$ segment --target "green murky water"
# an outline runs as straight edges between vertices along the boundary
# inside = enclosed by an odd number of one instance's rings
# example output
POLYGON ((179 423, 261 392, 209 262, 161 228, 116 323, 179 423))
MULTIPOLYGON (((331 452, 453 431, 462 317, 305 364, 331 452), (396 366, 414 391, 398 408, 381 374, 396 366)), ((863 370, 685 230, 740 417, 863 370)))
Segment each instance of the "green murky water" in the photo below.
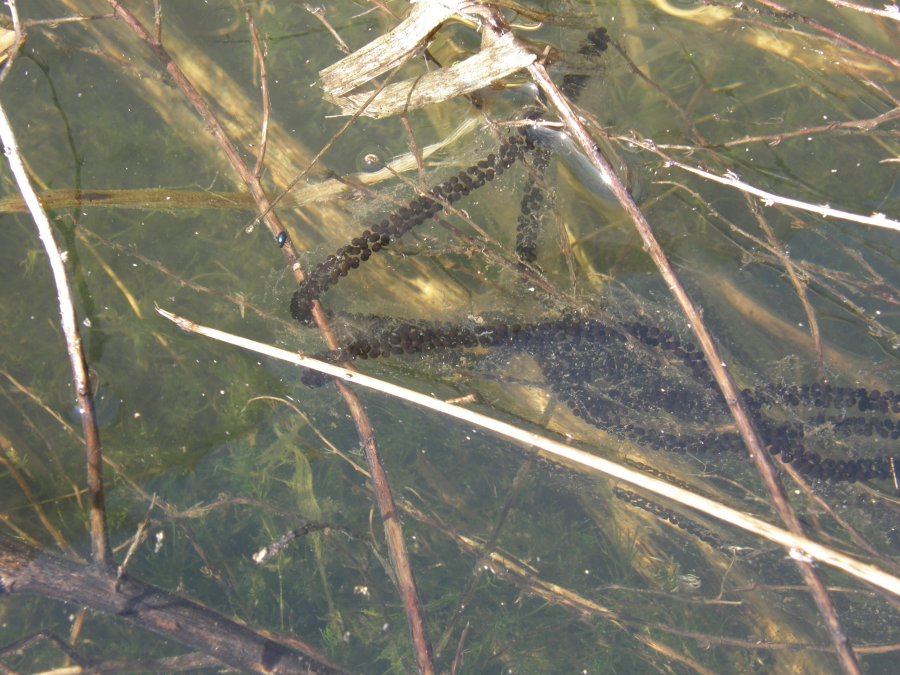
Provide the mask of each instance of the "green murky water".
MULTIPOLYGON (((236 175, 178 89, 120 23, 99 19, 79 23, 34 25, 0 95, 64 248, 91 371, 101 395, 109 526, 113 545, 125 546, 149 511, 149 536, 129 564, 131 576, 186 595, 252 627, 294 634, 353 672, 412 672, 415 667, 402 606, 386 567, 388 555, 350 416, 334 388, 308 389, 294 370, 238 349, 182 333, 154 312, 156 305, 208 325, 290 349, 322 350, 321 338, 291 320, 288 307, 295 285, 272 234, 257 224, 236 175), (253 554, 307 522, 334 528, 300 537, 269 563, 256 565, 253 554)), ((897 76, 897 22, 808 2, 791 7, 871 51, 867 52, 755 5, 740 10, 658 2, 543 3, 572 20, 555 25, 519 17, 521 36, 548 53, 556 81, 571 73, 591 74, 579 102, 584 117, 627 180, 742 386, 820 382, 885 391, 898 389, 897 233, 751 199, 672 165, 670 158, 778 195, 863 215, 899 216, 896 120, 897 76), (596 61, 575 55, 588 29, 604 26, 615 43, 596 61), (810 316, 820 332, 820 358, 810 335, 810 316)), ((839 672, 826 634, 795 569, 781 548, 663 502, 655 514, 628 501, 606 480, 557 467, 489 434, 375 394, 361 391, 397 499, 439 669, 447 672, 460 650, 463 672, 839 672)), ((590 194, 582 168, 556 159, 542 179, 548 193, 535 267, 524 277, 515 262, 515 224, 528 171, 519 164, 455 205, 459 212, 416 229, 322 297, 327 309, 413 320, 529 323, 575 310, 606 321, 638 320, 690 335, 626 216, 590 194)), ((32 221, 16 207, 17 191, 5 170, 0 218, 0 440, 0 528, 64 554, 45 521, 80 555, 89 554, 83 452, 52 280, 32 221)), ((307 270, 413 196, 417 181, 432 186, 498 149, 496 126, 522 117, 522 97, 494 93, 480 111, 462 97, 398 118, 357 120, 277 207, 307 270), (315 186, 411 151, 427 154, 423 167, 342 196, 310 201, 315 186), (426 150, 464 125, 467 132, 431 156, 426 150)), ((360 369, 444 399, 473 395, 476 409, 682 483, 732 506, 778 522, 745 456, 663 452, 611 436, 574 417, 527 350, 475 349, 368 361, 360 369)), ((263 177, 270 194, 278 194, 346 122, 315 86, 318 71, 342 57, 331 34, 301 4, 277 0, 251 5, 265 47, 272 120, 263 177)), ((259 74, 238 3, 163 3, 163 42, 225 122, 245 160, 253 164, 261 115, 259 74)), ((872 546, 867 553, 822 508, 798 493, 794 503, 813 536, 893 570, 898 556, 896 489, 890 480, 813 487, 872 546)), ((898 625, 890 603, 848 577, 819 567, 867 673, 889 672, 898 625)), ((108 617, 89 613, 73 648, 96 661, 178 655, 185 650, 108 617)), ((77 608, 41 599, 0 598, 0 644, 44 630, 67 640, 77 608)), ((353 50, 397 23, 365 2, 329 2, 324 17, 353 50)), ((857 458, 894 453, 890 438, 841 436, 822 426, 809 437, 825 458, 857 458)), ((20 6, 25 20, 105 13, 105 3, 70 1, 20 6)), ((453 24, 431 46, 446 63, 479 47, 477 34, 453 24)), ((2 662, 24 672, 60 666, 64 655, 45 645, 2 662)), ((678 428, 722 428, 728 418, 699 416, 678 428)), ((636 352, 634 359, 669 376, 675 367, 636 352)), ((649 402, 642 424, 670 430, 649 402)), ((362 330, 362 318, 337 319, 340 330, 362 330)), ((622 391, 647 391, 635 376, 618 384, 622 391)), ((788 407, 779 419, 802 422, 806 414, 788 407)), ((419 58, 407 67, 411 76, 426 70, 419 58)))

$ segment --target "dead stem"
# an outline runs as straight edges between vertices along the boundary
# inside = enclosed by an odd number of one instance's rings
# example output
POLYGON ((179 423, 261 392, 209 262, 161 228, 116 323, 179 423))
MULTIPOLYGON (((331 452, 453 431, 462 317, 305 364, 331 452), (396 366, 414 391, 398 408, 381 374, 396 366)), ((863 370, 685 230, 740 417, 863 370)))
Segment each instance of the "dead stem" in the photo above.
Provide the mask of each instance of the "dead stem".
POLYGON ((355 471, 359 473, 367 479, 372 479, 369 473, 348 455, 342 451, 336 446, 314 425, 306 414, 302 411, 291 401, 284 398, 273 396, 256 396, 247 401, 248 404, 258 401, 270 401, 284 405, 290 409, 304 421, 309 427, 315 436, 334 454, 344 461, 355 471))
POLYGON ((754 0, 759 4, 768 8, 781 18, 786 18, 808 26, 833 41, 844 45, 886 63, 896 69, 900 69, 900 60, 877 51, 868 46, 851 39, 826 26, 795 11, 788 9, 772 0, 754 0))
POLYGON ((814 212, 824 218, 832 217, 871 226, 879 227, 900 232, 900 221, 889 218, 881 213, 875 213, 869 216, 861 215, 833 208, 828 204, 817 205, 768 192, 740 180, 739 176, 729 171, 722 175, 718 175, 679 161, 667 155, 651 140, 640 139, 633 137, 630 142, 657 155, 668 164, 711 181, 734 188, 761 198, 766 205, 779 204, 806 211, 814 212))
MULTIPOLYGON (((868 331, 874 336, 897 342, 897 334, 886 327, 862 307, 826 279, 834 282, 869 299, 876 298, 888 304, 898 304, 898 300, 889 294, 893 287, 858 253, 817 229, 816 233, 856 262, 885 292, 878 293, 871 285, 865 285, 854 276, 842 275, 823 266, 806 261, 789 259, 791 263, 797 270, 800 277, 811 280, 868 327, 868 331)), ((751 242, 760 249, 770 252, 772 259, 766 258, 758 251, 744 248, 736 243, 745 259, 774 266, 782 257, 777 254, 778 240, 768 241, 752 234, 721 214, 695 190, 682 183, 674 181, 656 181, 660 185, 671 185, 685 192, 704 207, 705 212, 722 223, 728 229, 751 242)), ((858 371, 864 367, 861 363, 849 363, 843 354, 835 349, 822 344, 823 357, 832 367, 837 366, 845 376, 858 377, 858 371)), ((793 332, 789 340, 807 350, 808 345, 800 343, 799 332, 793 332)), ((771 326, 787 324, 775 317, 767 317, 771 322, 756 321, 771 326)), ((888 386, 881 382, 878 386, 888 386)), ((801 228, 802 222, 795 225, 801 228)))
POLYGON ((0 449, 2 453, 0 457, 0 463, 13 478, 24 496, 32 506, 41 523, 59 547, 73 560, 82 563, 86 561, 71 547, 63 535, 49 519, 43 509, 40 502, 31 491, 27 482, 19 472, 13 463, 8 460, 6 456, 9 450, 8 441, 0 436, 0 449))
MULTIPOLYGON (((559 606, 578 613, 602 617, 633 637, 636 631, 654 630, 673 636, 678 636, 695 641, 699 644, 728 646, 754 650, 777 651, 807 649, 818 652, 832 651, 831 645, 779 641, 747 640, 691 631, 676 626, 655 622, 647 622, 624 616, 600 603, 559 585, 544 581, 537 577, 534 571, 525 568, 522 564, 499 553, 490 551, 474 540, 452 529, 435 519, 430 517, 408 502, 401 502, 401 506, 408 515, 428 525, 451 540, 463 551, 480 557, 487 555, 491 573, 500 578, 555 606, 559 606)), ((900 644, 868 645, 859 648, 860 653, 881 653, 900 650, 900 644)), ((809 591, 804 587, 794 587, 798 591, 809 591)), ((751 588, 743 592, 751 592, 751 588)))
MULTIPOLYGON (((814 491, 803 477, 797 471, 794 467, 787 463, 782 463, 781 467, 791 478, 800 491, 804 493, 806 497, 817 505, 844 530, 853 542, 875 560, 877 560, 887 568, 892 570, 896 574, 900 574, 900 565, 890 558, 881 554, 867 541, 861 536, 857 530, 838 513, 818 494, 814 491)), ((819 535, 835 540, 826 533, 820 531, 819 535)))
POLYGON ((260 73, 260 84, 263 108, 263 113, 260 125, 260 137, 256 159, 253 171, 254 179, 259 180, 263 169, 267 144, 270 113, 270 101, 265 51, 262 47, 249 9, 246 4, 245 0, 241 0, 241 4, 249 30, 254 53, 260 73))
MULTIPOLYGON (((321 159, 356 121, 364 112, 368 104, 372 102, 390 82, 394 73, 390 73, 369 98, 323 146, 309 162, 307 166, 289 182, 287 186, 268 204, 267 208, 261 210, 255 219, 244 230, 251 231, 256 224, 267 217, 270 212, 305 178, 321 159)), ((304 280, 298 262, 292 268, 299 285, 304 280)))
POLYGON ((900 108, 894 108, 872 118, 860 120, 849 120, 811 127, 798 128, 792 131, 775 134, 756 136, 745 136, 708 147, 721 147, 726 148, 761 142, 772 145, 776 145, 789 138, 802 137, 838 131, 848 131, 869 132, 881 125, 894 120, 900 117, 900 108))
POLYGON ((662 96, 667 105, 677 113, 687 128, 695 138, 702 142, 702 137, 694 121, 683 108, 663 88, 640 69, 629 56, 624 47, 612 39, 610 43, 619 53, 625 61, 631 71, 643 80, 661 96, 662 96))
POLYGON ((304 9, 317 19, 332 36, 337 44, 339 49, 346 54, 350 54, 350 49, 337 32, 330 24, 325 16, 324 8, 318 6, 314 6, 304 2, 303 5, 304 9))
POLYGON ((448 404, 443 401, 361 373, 199 324, 157 307, 157 312, 184 330, 227 343, 272 358, 316 371, 347 383, 359 385, 485 429, 523 445, 541 450, 545 457, 569 468, 574 467, 588 474, 602 474, 625 482, 699 511, 707 515, 763 537, 788 549, 793 557, 812 558, 900 595, 900 580, 875 566, 863 563, 838 551, 823 546, 801 534, 789 532, 713 500, 603 458, 468 409, 448 404))
POLYGON ((510 510, 519 493, 523 482, 529 474, 534 464, 533 460, 528 460, 520 466, 507 493, 500 511, 496 518, 492 529, 483 546, 484 553, 476 562, 466 587, 459 596, 454 613, 445 626, 444 631, 436 646, 435 653, 438 657, 449 642, 457 622, 462 616, 466 608, 470 605, 478 583, 487 570, 488 555, 495 550, 501 529, 505 523, 510 510))

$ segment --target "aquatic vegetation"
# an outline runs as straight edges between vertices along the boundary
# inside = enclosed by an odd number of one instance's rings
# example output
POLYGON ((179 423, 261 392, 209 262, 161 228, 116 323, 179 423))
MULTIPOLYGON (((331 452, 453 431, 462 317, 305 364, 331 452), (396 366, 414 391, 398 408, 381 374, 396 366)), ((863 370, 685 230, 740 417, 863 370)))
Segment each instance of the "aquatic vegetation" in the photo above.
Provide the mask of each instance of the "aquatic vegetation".
MULTIPOLYGON (((606 181, 522 73, 444 102, 406 109, 400 118, 345 117, 311 85, 329 65, 400 25, 409 3, 391 0, 361 14, 359 2, 242 4, 161 3, 160 43, 213 111, 246 171, 238 171, 155 54, 117 18, 34 24, 3 88, 23 154, 64 242, 90 365, 103 374, 98 404, 113 403, 101 421, 110 535, 125 592, 135 578, 190 600, 265 636, 266 658, 302 639, 353 672, 413 672, 418 664, 385 523, 400 524, 437 670, 451 672, 834 671, 838 663, 789 551, 662 497, 560 464, 471 427, 368 392, 358 394, 370 424, 361 435, 336 391, 322 380, 180 333, 157 317, 153 307, 358 369, 566 443, 763 520, 778 522, 711 372, 606 181), (382 520, 372 496, 379 479, 364 456, 375 443, 396 502, 382 520), (315 302, 330 324, 337 349, 310 327, 315 302)), ((896 567, 897 340, 894 235, 754 198, 741 185, 890 222, 895 190, 891 51, 884 24, 866 17, 852 24, 857 46, 841 40, 849 8, 812 7, 820 24, 751 5, 715 9, 682 3, 570 3, 580 14, 559 15, 561 3, 501 3, 499 12, 532 57, 548 68, 599 148, 613 160, 703 313, 757 428, 809 536, 886 571, 896 567), (726 187, 688 170, 729 179, 726 187)), ((52 287, 20 196, 0 199, 3 327, 0 542, 28 542, 34 564, 86 557, 91 500, 84 490, 84 456, 73 418, 52 287)), ((177 646, 183 630, 159 641, 115 619, 0 594, 0 619, 14 642, 39 629, 65 638, 0 655, 4 666, 22 672, 73 664, 152 670, 224 667, 177 646)), ((893 673, 898 625, 885 597, 822 566, 820 575, 866 671, 893 673)), ((424 85, 485 49, 473 23, 428 28, 428 55, 417 49, 342 103, 358 105, 384 84, 424 85)), ((106 3, 46 0, 18 11, 106 16, 106 3)), ((155 39, 150 5, 131 9, 155 39)))

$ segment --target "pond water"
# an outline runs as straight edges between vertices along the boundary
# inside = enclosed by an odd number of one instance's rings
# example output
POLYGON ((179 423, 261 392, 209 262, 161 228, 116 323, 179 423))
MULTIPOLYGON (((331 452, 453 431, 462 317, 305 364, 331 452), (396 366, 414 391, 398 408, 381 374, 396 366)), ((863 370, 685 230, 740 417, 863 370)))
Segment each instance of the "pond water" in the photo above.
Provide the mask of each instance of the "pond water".
MULTIPOLYGON (((89 21, 33 24, 0 95, 66 258, 101 418, 110 535, 119 561, 145 518, 148 536, 128 562, 131 576, 189 597, 248 625, 304 639, 350 672, 414 672, 415 660, 355 427, 334 385, 307 387, 296 369, 180 330, 155 312, 157 306, 207 325, 291 350, 322 354, 324 339, 290 314, 297 285, 284 256, 293 249, 307 274, 344 247, 337 262, 371 258, 300 299, 319 298, 344 346, 369 355, 359 370, 555 438, 777 523, 778 518, 693 347, 693 336, 629 220, 520 71, 499 87, 384 119, 349 119, 322 97, 318 72, 343 57, 335 35, 354 50, 396 26, 409 4, 337 0, 315 15, 296 2, 265 0, 249 5, 262 40, 271 110, 262 176, 290 243, 254 220, 255 206, 204 124, 146 47, 98 1, 46 0, 18 8, 27 21, 81 15, 89 21), (448 208, 398 237, 396 229, 418 218, 408 204, 440 184, 448 208), (257 551, 314 524, 263 565, 253 562, 257 551), (522 123, 550 125, 525 143, 522 123), (521 222, 535 238, 529 255, 522 246, 521 222), (458 197, 461 172, 479 183, 458 197), (367 228, 380 236, 350 245, 367 228), (511 137, 520 149, 504 164, 511 137)), ((662 0, 595 2, 530 2, 531 17, 503 10, 517 34, 544 55, 555 81, 575 97, 585 124, 634 196, 711 331, 739 387, 751 389, 765 440, 790 459, 810 490, 780 472, 809 536, 898 573, 896 446, 900 400, 897 232, 778 203, 778 196, 863 216, 900 217, 896 20, 817 2, 796 2, 789 17, 760 2, 734 7, 662 0), (687 169, 728 177, 774 196, 763 200, 687 169), (582 49, 589 32, 606 28, 605 49, 582 49)), ((466 672, 841 672, 814 605, 783 548, 620 483, 552 463, 531 450, 373 392, 360 391, 396 498, 439 670, 466 672)), ((83 446, 53 284, 40 242, 7 170, 0 195, 0 384, 0 530, 69 556, 89 554, 83 446)), ((262 116, 259 70, 240 3, 162 3, 162 42, 221 120, 246 163, 254 165, 262 116)), ((104 616, 39 598, 0 597, 0 648, 42 630, 57 635, 94 663, 179 655, 186 649, 104 616)), ((866 673, 892 672, 900 630, 895 601, 837 571, 818 567, 866 673)), ((464 23, 448 23, 396 79, 416 77, 478 51, 480 36, 464 23)), ((46 643, 1 662, 23 673, 62 665, 66 656, 46 643)), ((134 10, 150 27, 152 6, 134 10)))

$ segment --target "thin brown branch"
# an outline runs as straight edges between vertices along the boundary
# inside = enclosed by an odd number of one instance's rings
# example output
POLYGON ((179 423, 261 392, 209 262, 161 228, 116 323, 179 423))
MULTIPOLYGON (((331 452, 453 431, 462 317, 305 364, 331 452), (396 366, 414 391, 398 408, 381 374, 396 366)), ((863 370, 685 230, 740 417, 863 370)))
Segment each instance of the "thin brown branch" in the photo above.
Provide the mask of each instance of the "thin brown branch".
MULTIPOLYGON (((117 0, 108 0, 117 18, 125 23, 153 52, 165 70, 195 109, 225 154, 228 160, 252 195, 274 239, 284 229, 273 209, 260 181, 246 165, 238 150, 231 141, 226 132, 206 101, 165 49, 157 36, 151 36, 134 14, 117 0)), ((295 269, 299 272, 299 264, 295 269)))
POLYGON ((426 184, 425 179, 423 160, 421 153, 415 140, 415 137, 406 115, 401 115, 400 120, 407 137, 410 154, 414 156, 416 163, 420 187, 424 189, 426 184))
MULTIPOLYGON (((528 460, 521 465, 507 493, 506 497, 490 533, 483 546, 484 554, 478 559, 465 589, 459 596, 454 614, 447 623, 437 647, 436 652, 439 656, 449 642, 457 622, 462 616, 466 608, 472 604, 472 597, 480 580, 487 570, 488 555, 494 552, 500 533, 515 500, 518 496, 523 482, 529 474, 533 466, 533 460, 528 460)), ((463 632, 467 632, 468 622, 463 632)))
MULTIPOLYGON (((535 61, 528 68, 533 79, 550 101, 565 125, 609 186, 619 203, 631 219, 643 242, 644 246, 686 317, 697 339, 745 444, 779 515, 792 533, 802 534, 802 527, 787 497, 732 377, 717 349, 700 313, 682 285, 642 212, 588 134, 567 100, 552 81, 541 63, 535 61)), ((811 564, 802 560, 795 561, 827 626, 835 649, 846 673, 860 673, 859 664, 841 627, 824 585, 814 572, 811 564)), ((489 26, 500 36, 510 30, 498 12, 486 13, 489 26)))
POLYGON ((877 116, 861 120, 848 120, 810 127, 806 127, 776 134, 752 136, 746 136, 709 147, 722 147, 726 148, 761 142, 776 145, 786 139, 797 137, 803 137, 836 131, 852 131, 869 132, 881 125, 900 117, 900 108, 895 107, 877 116))
MULTIPOLYGON (((800 491, 811 501, 817 505, 843 529, 854 543, 863 551, 896 574, 900 573, 900 565, 891 558, 881 554, 867 541, 861 536, 857 530, 831 507, 807 482, 791 464, 783 463, 781 467, 791 478, 800 491)), ((819 535, 836 542, 837 538, 821 531, 819 535)), ((894 599, 886 595, 886 598, 894 599)))
POLYGON ((458 671, 462 664, 463 649, 468 633, 471 624, 467 622, 462 631, 459 638, 453 662, 450 671, 451 675, 457 675, 458 671))
POLYGON ((803 308, 814 347, 816 356, 816 363, 819 379, 824 381, 827 376, 825 369, 821 336, 817 318, 808 296, 805 283, 801 280, 796 266, 784 250, 756 203, 748 195, 744 194, 744 198, 748 208, 764 233, 772 251, 783 267, 803 308))
POLYGON ((351 51, 346 43, 337 32, 330 24, 325 16, 325 11, 323 7, 319 6, 314 6, 304 2, 303 5, 304 9, 317 19, 332 36, 342 52, 349 55, 351 51))
POLYGON ((844 45, 885 63, 896 69, 900 69, 900 59, 889 56, 845 36, 817 21, 792 10, 788 9, 772 0, 755 0, 759 4, 765 6, 779 17, 793 20, 808 26, 823 35, 836 42, 844 45))
MULTIPOLYGON (((386 474, 381 464, 373 430, 358 396, 339 381, 337 387, 351 413, 372 474, 373 489, 383 522, 390 554, 408 621, 420 672, 429 675, 434 672, 424 618, 412 570, 386 474)), ((257 203, 258 212, 275 239, 284 230, 263 188, 258 176, 247 166, 209 106, 157 38, 151 37, 137 18, 117 0, 108 0, 115 13, 154 53, 166 71, 195 108, 257 203)), ((313 319, 331 350, 338 346, 320 305, 316 300, 312 308, 313 319)), ((287 258, 289 268, 298 284, 304 277, 301 265, 289 242, 281 249, 287 258)), ((304 176, 333 143, 334 138, 316 156, 300 176, 304 176)), ((337 135, 340 135, 355 119, 354 115, 337 135)), ((379 94, 377 89, 370 100, 379 94)))
MULTIPOLYGON (((498 552, 485 549, 482 544, 448 527, 427 515, 405 500, 401 505, 406 514, 428 525, 455 543, 461 551, 481 557, 487 555, 489 568, 493 575, 551 604, 585 615, 600 617, 608 621, 617 628, 630 627, 639 631, 653 630, 673 636, 683 637, 707 645, 728 646, 752 650, 777 651, 792 651, 809 650, 819 652, 829 651, 832 646, 820 644, 735 638, 687 630, 681 627, 657 622, 646 622, 624 615, 592 599, 576 593, 562 586, 542 580, 522 564, 505 556, 498 552)), ((900 649, 900 644, 877 644, 860 647, 860 653, 883 653, 900 649)), ((759 592, 759 587, 738 590, 745 593, 759 592)), ((766 590, 780 591, 779 587, 766 586, 766 590)), ((791 590, 808 590, 802 587, 791 590)), ((634 635, 631 631, 625 630, 630 635, 634 635)))
MULTIPOLYGON (((251 231, 257 222, 265 218, 271 210, 281 202, 291 191, 294 187, 302 181, 319 162, 324 155, 331 149, 336 142, 357 120, 364 112, 367 106, 382 92, 384 87, 388 85, 397 71, 390 73, 384 80, 372 93, 368 99, 322 147, 299 174, 293 178, 283 190, 272 200, 267 209, 261 211, 254 221, 246 227, 244 231, 251 231)), ((296 265, 292 270, 301 275, 297 279, 298 283, 302 282, 302 273, 299 273, 299 265, 296 265)))
POLYGON ((259 69, 261 93, 262 97, 263 111, 260 127, 260 137, 255 164, 253 170, 254 177, 258 180, 262 172, 268 139, 268 131, 270 115, 270 101, 266 63, 266 53, 261 44, 258 36, 255 24, 245 0, 241 0, 241 4, 249 30, 254 53, 259 69))
POLYGON ((75 389, 81 411, 87 462, 87 482, 90 496, 89 521, 93 562, 100 567, 109 567, 113 561, 108 538, 102 472, 102 453, 98 426, 96 422, 91 383, 78 326, 78 322, 62 257, 48 219, 29 179, 5 110, 0 104, 0 134, 9 163, 19 189, 34 221, 48 257, 58 296, 62 329, 65 337, 75 389))
POLYGON ((71 547, 63 535, 47 516, 40 502, 32 492, 28 484, 16 467, 6 456, 12 448, 5 437, 0 436, 0 465, 6 470, 16 483, 23 495, 32 506, 39 520, 58 546, 71 558, 79 562, 84 562, 80 555, 71 547))
POLYGON ((662 96, 668 106, 674 110, 681 118, 687 130, 689 130, 692 136, 703 144, 703 139, 693 120, 684 109, 681 105, 679 105, 666 90, 649 77, 629 56, 623 47, 615 39, 609 42, 625 61, 631 71, 643 80, 661 96, 662 96))
MULTIPOLYGON (((686 292, 642 213, 613 170, 586 132, 565 98, 558 90, 541 64, 535 63, 528 68, 532 76, 553 104, 561 118, 611 189, 622 207, 631 218, 643 242, 644 246, 686 317, 702 350, 745 444, 779 515, 792 533, 801 534, 802 528, 775 473, 775 469, 764 448, 734 381, 718 351, 700 313, 686 292)), ((809 562, 797 558, 796 564, 827 626, 840 662, 846 673, 860 673, 858 661, 840 624, 826 589, 809 562)))

